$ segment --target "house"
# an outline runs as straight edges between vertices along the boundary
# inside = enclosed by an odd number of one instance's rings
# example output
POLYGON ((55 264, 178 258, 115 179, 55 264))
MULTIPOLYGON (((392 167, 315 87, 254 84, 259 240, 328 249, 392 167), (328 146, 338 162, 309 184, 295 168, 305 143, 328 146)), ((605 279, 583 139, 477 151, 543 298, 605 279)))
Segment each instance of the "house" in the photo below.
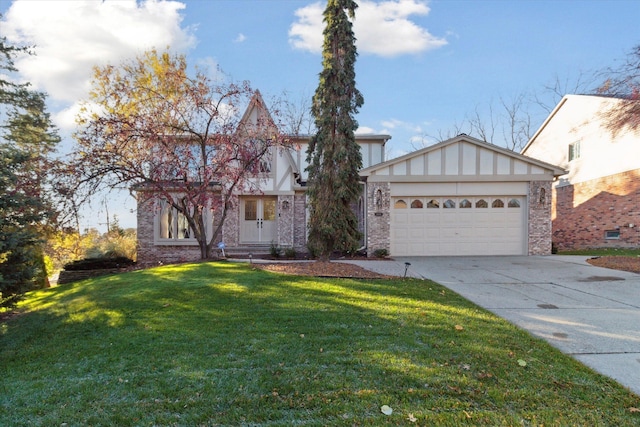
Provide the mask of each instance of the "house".
POLYGON ((559 250, 610 247, 640 247, 640 133, 630 128, 613 126, 611 113, 628 100, 612 97, 581 95, 567 95, 558 104, 521 152, 527 156, 558 165, 569 172, 553 185, 552 219, 553 223, 553 240, 559 250))
MULTIPOLYGON (((392 160, 385 161, 385 147, 390 135, 356 135, 356 141, 360 145, 364 167, 361 172, 362 196, 355 206, 364 238, 361 244, 370 257, 379 250, 394 255, 518 255, 551 254, 551 182, 566 171, 557 167, 484 142, 466 135, 462 135, 392 160)), ((293 248, 298 252, 307 252, 306 246, 308 209, 306 195, 306 151, 310 136, 291 137, 292 144, 287 148, 273 149, 269 152, 259 190, 234 194, 229 212, 223 226, 221 240, 227 251, 267 251, 272 244, 282 248, 293 248)), ((199 259, 200 253, 196 242, 179 216, 148 197, 141 197, 138 203, 138 259, 140 263, 181 261, 199 259)), ((244 117, 248 120, 259 115, 262 103, 252 103, 244 117)))

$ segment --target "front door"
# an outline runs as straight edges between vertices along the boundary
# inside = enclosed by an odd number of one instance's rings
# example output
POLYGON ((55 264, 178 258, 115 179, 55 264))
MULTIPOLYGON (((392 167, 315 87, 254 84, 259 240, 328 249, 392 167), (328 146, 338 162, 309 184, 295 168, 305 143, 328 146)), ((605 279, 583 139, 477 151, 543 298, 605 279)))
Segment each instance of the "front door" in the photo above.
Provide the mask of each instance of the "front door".
POLYGON ((241 243, 268 243, 276 240, 277 197, 256 197, 254 198, 244 198, 242 202, 241 217, 241 243))

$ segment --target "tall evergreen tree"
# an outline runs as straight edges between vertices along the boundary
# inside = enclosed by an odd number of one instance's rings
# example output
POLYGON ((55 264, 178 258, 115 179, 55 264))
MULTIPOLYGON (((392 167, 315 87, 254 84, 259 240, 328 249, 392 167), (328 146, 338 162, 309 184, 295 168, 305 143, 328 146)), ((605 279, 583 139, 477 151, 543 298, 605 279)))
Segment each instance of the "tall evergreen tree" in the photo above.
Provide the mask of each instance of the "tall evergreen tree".
POLYGON ((310 209, 308 247, 319 259, 328 259, 333 251, 354 252, 358 247, 361 236, 353 206, 360 196, 359 171, 362 167, 362 157, 354 133, 358 126, 354 117, 364 102, 362 95, 356 88, 355 77, 355 63, 357 54, 351 20, 355 17, 356 2, 352 0, 329 0, 324 15, 323 69, 320 75, 319 85, 314 95, 312 109, 317 131, 316 135, 311 139, 307 152, 308 190, 310 209))
POLYGON ((3 37, 0 41, 0 84, 0 287, 0 307, 13 305, 22 293, 43 286, 47 282, 43 259, 42 242, 43 221, 52 216, 53 210, 48 202, 46 192, 48 172, 51 166, 49 158, 59 140, 45 107, 45 94, 28 89, 29 84, 19 84, 10 80, 5 73, 16 73, 12 58, 19 54, 26 53, 27 49, 8 45, 3 37))

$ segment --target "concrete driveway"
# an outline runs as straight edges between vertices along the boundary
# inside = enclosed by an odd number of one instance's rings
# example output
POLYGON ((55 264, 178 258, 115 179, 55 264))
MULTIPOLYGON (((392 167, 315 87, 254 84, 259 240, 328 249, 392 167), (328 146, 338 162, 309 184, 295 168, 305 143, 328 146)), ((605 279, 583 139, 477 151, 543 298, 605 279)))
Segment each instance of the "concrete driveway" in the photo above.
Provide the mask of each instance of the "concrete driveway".
POLYGON ((414 257, 398 258, 393 261, 369 261, 355 262, 366 268, 386 274, 404 275, 406 261, 410 263, 407 270, 408 276, 433 280, 541 338, 599 372, 613 378, 640 396, 640 275, 590 266, 584 256, 529 256, 479 257, 414 257))

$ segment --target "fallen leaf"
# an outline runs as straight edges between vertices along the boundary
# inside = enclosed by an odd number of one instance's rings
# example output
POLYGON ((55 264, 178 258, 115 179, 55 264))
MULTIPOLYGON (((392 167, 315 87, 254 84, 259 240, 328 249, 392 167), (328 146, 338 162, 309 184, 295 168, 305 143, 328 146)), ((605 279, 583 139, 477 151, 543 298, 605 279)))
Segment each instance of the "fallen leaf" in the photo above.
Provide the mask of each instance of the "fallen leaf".
POLYGON ((527 362, 526 361, 522 359, 518 359, 518 365, 522 367, 526 367, 527 366, 527 362))
POLYGON ((300 337, 303 338, 306 336, 304 334, 300 334, 300 337))
POLYGON ((408 418, 407 418, 410 422, 414 423, 418 420, 417 419, 411 412, 409 415, 408 413, 408 418))
POLYGON ((472 417, 472 416, 469 412, 465 411, 463 411, 463 412, 468 419, 471 419, 472 417))
POLYGON ((640 411, 640 409, 634 407, 630 407, 629 410, 629 412, 634 413, 639 413, 640 411))
POLYGON ((455 325, 455 330, 460 331, 464 330, 464 327, 460 325, 455 325))
POLYGON ((392 408, 387 405, 382 405, 381 408, 380 407, 382 413, 386 415, 391 415, 393 412, 392 408))

